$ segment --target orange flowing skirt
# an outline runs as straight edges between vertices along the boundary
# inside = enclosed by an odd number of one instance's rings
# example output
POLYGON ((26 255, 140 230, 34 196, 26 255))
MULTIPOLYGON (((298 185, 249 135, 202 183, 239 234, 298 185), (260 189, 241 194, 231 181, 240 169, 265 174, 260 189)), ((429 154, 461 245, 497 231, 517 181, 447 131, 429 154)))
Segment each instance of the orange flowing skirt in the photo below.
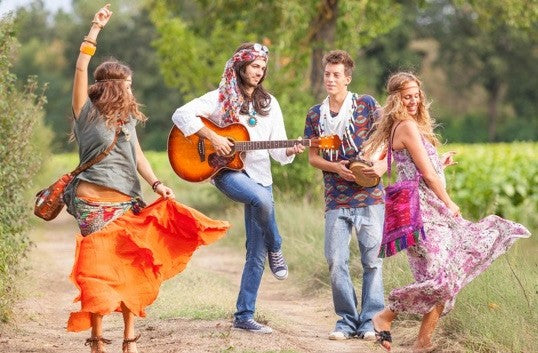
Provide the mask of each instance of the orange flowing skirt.
POLYGON ((84 237, 77 234, 75 260, 70 278, 81 292, 74 302, 81 301, 81 310, 70 314, 67 327, 67 331, 82 331, 90 328, 90 313, 105 315, 115 311, 121 311, 120 306, 122 302, 137 316, 145 317, 145 308, 155 300, 162 282, 176 275, 185 268, 193 253, 199 246, 210 244, 224 236, 230 223, 211 219, 199 212, 170 199, 159 199, 136 215, 130 210, 102 229, 84 237))

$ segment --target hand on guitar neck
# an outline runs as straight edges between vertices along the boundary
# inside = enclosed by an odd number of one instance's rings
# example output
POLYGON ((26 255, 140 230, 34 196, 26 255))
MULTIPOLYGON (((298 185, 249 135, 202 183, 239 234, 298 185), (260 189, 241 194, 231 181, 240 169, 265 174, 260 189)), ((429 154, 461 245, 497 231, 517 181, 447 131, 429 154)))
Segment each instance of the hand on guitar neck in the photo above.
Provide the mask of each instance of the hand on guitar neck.
MULTIPOLYGON (((211 143, 217 155, 222 156, 226 156, 231 154, 233 150, 234 145, 233 141, 226 137, 220 135, 216 132, 205 126, 195 134, 203 138, 207 138, 211 143)), ((305 148, 301 143, 298 143, 286 149, 286 155, 289 156, 300 153, 304 152, 305 148)), ((297 140, 301 140, 300 136, 297 140)))
MULTIPOLYGON (((288 147, 286 150, 286 155, 289 156, 299 154, 305 151, 305 146, 301 143, 297 143, 292 146, 293 147, 288 147)), ((298 136, 297 141, 301 141, 302 139, 303 138, 299 137, 298 136)))

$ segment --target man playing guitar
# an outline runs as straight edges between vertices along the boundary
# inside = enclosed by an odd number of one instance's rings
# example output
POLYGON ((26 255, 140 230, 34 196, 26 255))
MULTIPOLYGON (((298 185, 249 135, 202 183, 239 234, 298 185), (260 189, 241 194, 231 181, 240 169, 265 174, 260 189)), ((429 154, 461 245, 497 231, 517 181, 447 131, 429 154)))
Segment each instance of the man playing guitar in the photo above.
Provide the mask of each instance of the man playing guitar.
MULTIPOLYGON (((217 155, 226 156, 233 152, 233 142, 206 126, 200 117, 205 117, 220 126, 236 123, 246 126, 251 141, 287 140, 282 113, 277 100, 265 90, 262 84, 265 77, 268 58, 268 48, 257 43, 244 43, 235 52, 227 63, 218 89, 207 93, 177 109, 172 118, 173 122, 185 136, 196 135, 209 141, 217 155)), ((281 248, 282 239, 277 228, 273 203, 272 180, 269 156, 282 164, 292 163, 295 155, 304 151, 304 146, 298 143, 291 147, 267 150, 254 150, 245 152, 243 171, 223 169, 212 178, 215 186, 231 199, 245 204, 246 256, 237 303, 237 310, 234 316, 234 328, 259 333, 271 333, 272 329, 255 321, 254 316, 256 299, 264 268, 265 258, 268 257, 271 270, 277 279, 284 280, 288 275, 288 268, 283 256, 281 248)))

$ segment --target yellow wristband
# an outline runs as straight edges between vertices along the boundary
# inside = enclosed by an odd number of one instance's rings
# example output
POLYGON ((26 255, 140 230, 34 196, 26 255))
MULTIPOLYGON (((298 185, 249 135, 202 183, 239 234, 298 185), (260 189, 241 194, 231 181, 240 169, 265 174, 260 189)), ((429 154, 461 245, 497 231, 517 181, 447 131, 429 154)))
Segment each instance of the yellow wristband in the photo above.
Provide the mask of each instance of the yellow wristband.
POLYGON ((83 42, 80 47, 80 52, 88 55, 93 56, 96 50, 96 47, 92 45, 85 42, 83 42))

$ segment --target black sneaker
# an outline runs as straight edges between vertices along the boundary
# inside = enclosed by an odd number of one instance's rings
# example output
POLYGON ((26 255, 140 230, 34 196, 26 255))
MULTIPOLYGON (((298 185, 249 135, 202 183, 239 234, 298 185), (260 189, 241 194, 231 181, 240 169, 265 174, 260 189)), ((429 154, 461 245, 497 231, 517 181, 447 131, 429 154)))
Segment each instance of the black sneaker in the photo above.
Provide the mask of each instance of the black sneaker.
POLYGON ((269 266, 274 276, 279 280, 285 280, 288 276, 288 267, 285 260, 283 255, 282 250, 275 252, 268 252, 269 266))
POLYGON ((246 320, 234 320, 233 324, 233 328, 235 329, 247 331, 251 332, 264 334, 268 334, 272 333, 272 329, 269 327, 261 324, 257 322, 253 319, 248 319, 246 320))

